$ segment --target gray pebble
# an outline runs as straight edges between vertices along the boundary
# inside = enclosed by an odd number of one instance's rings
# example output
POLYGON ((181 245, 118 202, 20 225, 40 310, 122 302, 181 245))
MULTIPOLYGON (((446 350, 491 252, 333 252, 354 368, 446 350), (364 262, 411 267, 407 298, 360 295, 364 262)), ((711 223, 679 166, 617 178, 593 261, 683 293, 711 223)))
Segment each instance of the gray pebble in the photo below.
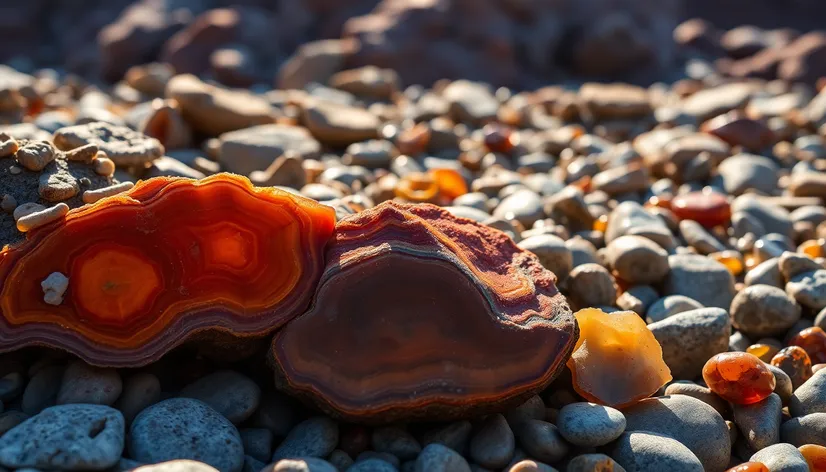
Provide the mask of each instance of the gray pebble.
POLYGON ((693 254, 677 254, 669 256, 669 265, 671 269, 664 286, 664 293, 670 295, 676 294, 688 296, 707 307, 715 307, 728 309, 735 294, 734 278, 724 265, 705 256, 693 254))
POLYGON ((161 388, 159 379, 154 375, 150 373, 137 373, 127 378, 124 384, 122 393, 115 406, 124 414, 127 424, 131 424, 134 418, 142 411, 149 406, 158 402, 160 398, 161 388))
POLYGON ((727 248, 715 238, 701 225, 697 222, 692 220, 682 220, 679 224, 680 233, 687 244, 697 250, 700 254, 707 255, 716 252, 724 251, 727 248))
POLYGON ((162 401, 143 410, 134 420, 130 429, 128 444, 130 456, 134 459, 148 463, 154 463, 175 459, 189 459, 201 461, 223 471, 240 472, 244 463, 244 452, 240 436, 235 426, 219 413, 201 401, 187 398, 173 398, 162 401))
POLYGON ((515 437, 505 417, 500 414, 490 414, 481 424, 471 439, 469 451, 469 457, 478 464, 491 469, 498 469, 507 465, 513 457, 515 446, 515 437))
POLYGON ((638 202, 626 201, 621 203, 610 213, 605 234, 605 241, 610 244, 615 239, 624 235, 636 235, 648 238, 666 250, 670 250, 676 246, 675 240, 670 230, 663 221, 656 216, 646 211, 638 202))
POLYGON ((532 419, 537 419, 541 420, 545 418, 546 413, 545 411, 546 407, 541 397, 534 395, 517 407, 505 412, 504 415, 508 422, 511 428, 515 428, 518 423, 532 419))
POLYGON ((415 463, 415 472, 470 472, 470 467, 466 460, 459 454, 451 449, 439 444, 434 443, 426 446, 418 456, 415 463))
POLYGON ((402 461, 398 457, 390 453, 386 452, 381 452, 370 450, 360 453, 356 458, 356 462, 366 461, 370 459, 378 459, 384 462, 390 463, 392 465, 396 468, 400 468, 402 461))
POLYGON ((12 468, 21 468, 28 467, 46 469, 77 470, 104 470, 116 464, 121 456, 124 446, 125 424, 122 414, 111 407, 100 405, 63 405, 48 408, 13 428, 0 438, 0 464, 12 468))
POLYGON ((713 392, 707 387, 696 384, 690 381, 677 381, 668 385, 663 393, 667 396, 672 395, 686 395, 697 399, 709 405, 717 411, 720 415, 725 417, 728 413, 729 407, 728 403, 713 392))
POLYGON ((272 432, 264 428, 242 428, 239 432, 243 446, 245 455, 251 456, 259 461, 266 463, 270 461, 271 457, 273 442, 273 436, 272 432))
POLYGON ((320 416, 308 419, 295 426, 280 445, 275 450, 272 460, 277 461, 281 459, 293 457, 327 457, 336 447, 339 437, 338 425, 330 418, 320 416))
POLYGON ((799 447, 805 444, 814 444, 826 446, 826 411, 819 413, 814 413, 803 416, 792 418, 784 422, 780 428, 780 439, 784 442, 792 444, 799 447))
POLYGON ((649 239, 641 236, 628 235, 617 238, 608 245, 605 252, 606 261, 614 270, 619 278, 631 284, 642 284, 659 283, 667 274, 669 270, 667 251, 649 239))
POLYGON ((641 316, 645 316, 646 312, 659 297, 655 289, 648 285, 636 285, 623 292, 616 300, 616 304, 620 309, 628 311, 633 311, 641 316))
POLYGON ((610 454, 613 459, 629 472, 653 472, 658 471, 681 472, 704 472, 703 463, 684 445, 669 437, 648 432, 641 431, 639 432, 625 432, 615 443, 610 454))
POLYGON ((122 383, 119 373, 114 369, 102 368, 91 366, 79 360, 70 363, 64 372, 61 385, 56 398, 57 404, 73 404, 77 403, 111 405, 115 403, 122 391, 122 383))
POLYGON ((442 427, 431 430, 424 434, 421 438, 420 443, 424 445, 432 443, 437 443, 442 444, 454 450, 463 454, 466 450, 470 439, 473 427, 470 421, 464 420, 450 423, 442 427))
POLYGON ((298 422, 300 409, 299 405, 291 398, 281 393, 275 392, 270 392, 263 396, 258 409, 255 413, 252 420, 253 426, 266 428, 272 431, 273 435, 279 437, 285 437, 298 422))
POLYGON ((283 459, 268 465, 259 472, 339 472, 334 466, 325 460, 318 458, 301 457, 297 458, 283 459))
POLYGON ((656 300, 650 307, 646 313, 646 322, 651 323, 663 320, 676 314, 697 309, 704 308, 702 304, 691 298, 683 295, 670 295, 656 300))
POLYGON ((610 457, 604 454, 598 453, 592 453, 590 454, 582 454, 574 457, 569 461, 565 470, 567 472, 625 472, 625 469, 610 457))
POLYGON ((571 271, 573 267, 573 256, 570 250, 566 246, 564 240, 552 234, 541 234, 524 239, 518 243, 519 247, 528 251, 532 252, 538 257, 541 264, 556 275, 559 281, 565 279, 571 271))
MULTIPOLYGON (((721 471, 726 469, 731 452, 731 446, 728 428, 724 420, 716 410, 698 399, 682 395, 645 399, 623 410, 627 423, 626 432, 637 431, 644 431, 671 437, 683 444, 699 459, 705 469, 711 471, 721 471)), ((622 461, 618 460, 624 467, 628 468, 622 461)))
POLYGON ((372 444, 375 451, 391 453, 403 461, 408 460, 415 459, 422 450, 421 446, 415 438, 408 432, 398 427, 380 427, 373 430, 372 435, 372 444))
POLYGON ((34 415, 47 407, 55 404, 58 391, 60 389, 64 368, 57 365, 46 366, 37 371, 29 381, 23 393, 21 404, 22 410, 29 415, 34 415))
POLYGON ((399 468, 389 462, 378 458, 370 458, 368 459, 356 461, 351 467, 347 468, 347 472, 397 472, 399 468))
POLYGON ((813 374, 811 378, 795 389, 788 402, 789 411, 792 416, 802 416, 814 413, 821 413, 826 412, 826 369, 821 369, 813 374))
POLYGON ((801 273, 791 278, 785 286, 785 291, 801 305, 814 311, 819 311, 826 308, 826 270, 821 269, 814 271, 801 273))
POLYGON ((544 214, 543 204, 539 195, 530 190, 522 189, 504 198, 492 213, 494 217, 517 220, 527 228, 531 228, 535 222, 543 218, 544 214))
POLYGON ((778 233, 790 237, 794 234, 790 215, 788 211, 779 206, 766 203, 762 201, 754 195, 747 194, 737 197, 731 205, 732 214, 740 212, 747 214, 757 220, 765 229, 767 233, 778 233))
POLYGON ((583 447, 593 447, 605 445, 619 437, 625 431, 626 421, 624 416, 619 410, 606 406, 583 402, 578 402, 564 406, 558 413, 556 424, 561 435, 572 444, 583 447))
POLYGON ((729 338, 729 350, 736 352, 745 352, 749 346, 753 343, 747 338, 739 331, 734 331, 729 338))
POLYGON ((804 255, 788 251, 782 253, 778 260, 778 264, 780 271, 785 279, 788 280, 799 274, 819 270, 823 268, 814 260, 804 255))
POLYGON ((733 326, 747 336, 757 339, 757 338, 781 335, 799 320, 801 316, 800 306, 780 288, 767 285, 751 285, 738 293, 734 298, 731 304, 730 311, 733 326))
POLYGON ((788 404, 791 398, 793 391, 793 384, 791 378, 783 370, 776 366, 769 364, 765 364, 774 375, 776 380, 776 384, 773 392, 780 397, 784 405, 788 404))
POLYGON ((722 178, 724 187, 728 194, 739 195, 750 189, 756 190, 764 194, 770 195, 777 189, 778 174, 778 166, 770 159, 763 156, 745 153, 740 153, 727 158, 718 166, 718 172, 722 178))
POLYGON ((261 399, 261 389, 256 383, 243 374, 229 370, 221 370, 205 376, 199 379, 182 389, 179 395, 183 397, 193 398, 204 402, 223 415, 233 423, 238 424, 250 417, 258 407, 261 399))
POLYGON ((552 463, 561 460, 569 452, 569 447, 559 432, 556 426, 545 421, 537 420, 528 420, 518 424, 514 428, 514 435, 521 447, 529 456, 544 462, 552 463))
POLYGON ((571 251, 573 259, 573 267, 588 263, 601 263, 596 248, 593 243, 579 235, 576 235, 565 241, 566 247, 571 251))
POLYGON ((345 470, 349 468, 355 462, 353 458, 346 452, 340 449, 336 449, 328 456, 327 461, 331 464, 338 470, 345 470))
POLYGON ((783 289, 785 286, 785 281, 779 267, 779 258, 772 258, 762 262, 746 273, 744 280, 746 286, 758 285, 759 284, 768 285, 783 289))
POLYGON ((664 360, 671 370, 672 376, 676 379, 692 379, 698 377, 707 360, 714 355, 728 350, 729 335, 731 328, 729 316, 724 309, 714 308, 702 308, 677 314, 648 326, 662 347, 664 360))
POLYGON ((763 449, 750 457, 749 461, 756 462, 760 462, 767 466, 770 472, 809 472, 809 468, 805 459, 796 447, 787 443, 779 443, 763 449))
POLYGON ((779 442, 780 438, 780 429, 782 402, 779 396, 773 393, 762 401, 753 404, 745 405, 733 404, 733 413, 734 421, 751 449, 757 451, 779 442))
POLYGON ((611 274, 603 266, 596 264, 583 264, 573 269, 564 285, 570 302, 577 307, 581 308, 605 305, 613 305, 617 297, 617 286, 611 274))
POLYGON ((820 327, 822 329, 826 330, 826 308, 824 308, 817 314, 812 325, 820 327))

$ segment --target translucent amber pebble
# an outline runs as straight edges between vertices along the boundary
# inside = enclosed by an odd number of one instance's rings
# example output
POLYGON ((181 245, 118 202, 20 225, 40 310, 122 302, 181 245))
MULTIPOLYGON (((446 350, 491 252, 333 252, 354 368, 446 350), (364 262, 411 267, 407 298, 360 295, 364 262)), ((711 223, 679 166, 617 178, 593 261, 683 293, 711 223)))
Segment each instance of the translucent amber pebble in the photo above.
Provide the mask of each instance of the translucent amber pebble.
POLYGON ((771 364, 778 367, 788 375, 792 381, 793 387, 796 388, 807 380, 812 376, 812 366, 810 358, 804 349, 798 346, 789 346, 779 351, 772 359, 771 364))
POLYGON ((516 143, 516 134, 509 127, 496 123, 492 123, 485 125, 483 129, 485 146, 491 151, 507 154, 512 150, 516 143))
POLYGON ((826 332, 818 326, 805 329, 801 331, 789 341, 789 345, 794 346, 798 346, 804 349, 813 363, 817 364, 826 363, 826 332))
POLYGON ((607 228, 608 216, 606 215, 602 215, 594 221, 592 228, 594 231, 605 232, 606 228, 607 228))
POLYGON ((760 462, 747 462, 731 468, 725 472, 770 472, 767 466, 760 462))
POLYGON ((814 259, 821 257, 826 257, 826 239, 819 239, 815 240, 809 240, 802 243, 798 248, 800 252, 809 256, 814 259))
POLYGON ((453 169, 433 169, 428 172, 432 179, 436 182, 440 195, 448 200, 452 200, 467 193, 468 189, 466 181, 459 172, 453 169))
POLYGON ((703 369, 702 374, 706 383, 711 390, 724 399, 736 404, 750 404, 758 402, 772 394, 776 384, 776 380, 773 374, 760 359, 750 353, 736 352, 726 352, 714 356, 708 360, 703 369))
POLYGON ((672 379, 669 368, 663 360, 661 347, 642 319, 636 313, 628 311, 608 314, 597 308, 586 308, 575 313, 580 330, 580 337, 567 364, 572 374, 574 389, 582 396, 590 401, 616 407, 623 407, 654 394, 660 387, 672 379))
POLYGON ((810 472, 826 472, 826 447, 820 445, 810 444, 806 444, 798 448, 801 453, 806 460, 809 466, 810 472))
POLYGON ((730 205, 726 196, 722 194, 714 192, 691 192, 674 198, 671 203, 671 209, 678 218, 682 220, 684 219, 693 220, 706 227, 712 227, 725 224, 729 222, 731 217, 731 210, 730 205))
POLYGON ((757 357, 762 361, 767 363, 780 351, 777 347, 767 344, 758 343, 752 345, 747 348, 746 352, 753 355, 757 357))
POLYGON ((414 172, 407 175, 400 179, 395 189, 396 196, 410 202, 417 203, 422 203, 427 202, 432 203, 436 202, 439 192, 439 187, 436 181, 427 173, 414 172))
POLYGON ((731 250, 725 250, 727 251, 715 252, 708 256, 724 265, 732 275, 737 276, 743 272, 744 264, 741 254, 739 252, 731 250))

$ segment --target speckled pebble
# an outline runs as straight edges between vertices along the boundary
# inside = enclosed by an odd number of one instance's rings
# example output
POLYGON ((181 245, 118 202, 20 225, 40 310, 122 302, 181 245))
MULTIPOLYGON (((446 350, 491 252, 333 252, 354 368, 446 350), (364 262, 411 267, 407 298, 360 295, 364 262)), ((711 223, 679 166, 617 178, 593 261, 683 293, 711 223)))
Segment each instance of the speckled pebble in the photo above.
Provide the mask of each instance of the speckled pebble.
POLYGON ((470 466, 464 458, 459 454, 451 449, 439 444, 430 444, 424 448, 417 458, 415 464, 415 472, 471 472, 470 466))
POLYGON ((606 406, 583 402, 579 402, 564 406, 559 412, 556 423, 560 433, 567 441, 577 446, 586 447, 593 447, 605 445, 619 437, 625 431, 626 421, 624 416, 619 410, 606 406))
POLYGON ((683 295, 671 295, 660 298, 651 305, 646 313, 646 319, 648 323, 652 323, 663 320, 676 314, 701 308, 704 308, 702 304, 691 298, 683 295))
POLYGON ((566 278, 573 268, 573 256, 570 250, 565 246, 565 241, 557 236, 550 234, 542 234, 525 238, 517 244, 521 248, 533 252, 539 259, 541 264, 547 269, 551 271, 557 276, 558 280, 562 280, 566 278))
POLYGON ((779 396, 775 394, 771 395, 758 403, 746 405, 733 404, 733 412, 734 422, 752 450, 757 451, 779 442, 780 438, 780 429, 782 402, 779 396))
POLYGON ((376 458, 371 458, 364 460, 355 462, 354 464, 347 469, 347 472, 397 472, 398 468, 389 462, 376 458))
POLYGON ((339 429, 337 424, 329 418, 320 416, 308 419, 295 426, 274 452, 272 460, 277 461, 281 459, 295 457, 327 457, 336 447, 339 437, 339 429))
POLYGON ((72 404, 77 403, 113 405, 120 395, 122 390, 122 381, 118 372, 114 369, 100 368, 91 366, 79 360, 71 362, 65 370, 56 400, 58 404, 72 404))
POLYGON ((676 254, 669 256, 670 274, 665 280, 664 293, 670 295, 675 294, 684 295, 693 299, 707 307, 715 307, 728 309, 735 294, 734 278, 725 266, 718 262, 705 256, 693 254, 676 254))
POLYGON ((500 414, 491 414, 483 421, 471 439, 470 445, 469 456, 475 462, 485 467, 492 469, 502 468, 509 463, 513 456, 515 447, 515 440, 514 435, 504 416, 500 414))
POLYGON ((223 415, 233 423, 238 424, 250 417, 259 406, 261 397, 261 389, 257 384, 246 376, 237 372, 228 370, 221 370, 205 376, 199 379, 182 389, 178 396, 201 400, 223 415))
POLYGON ((784 442, 792 444, 798 447, 807 444, 816 444, 822 446, 826 446, 826 411, 819 413, 813 413, 803 416, 792 418, 784 422, 780 428, 780 439, 784 442))
POLYGON ((154 375, 150 373, 136 373, 125 380, 122 393, 120 397, 116 403, 116 407, 123 413, 128 425, 132 422, 137 415, 147 407, 158 402, 161 394, 161 388, 159 379, 154 375))
POLYGON ((787 443, 780 443, 768 447, 757 452, 748 459, 749 461, 760 462, 767 466, 770 472, 809 472, 809 468, 805 459, 796 447, 787 443))
POLYGON ((802 416, 814 413, 822 413, 826 412, 826 369, 822 369, 815 373, 805 382, 793 391, 788 403, 789 411, 792 416, 802 416))
POLYGON ((733 300, 730 309, 733 326, 747 336, 757 339, 764 337, 781 335, 799 320, 801 316, 800 306, 780 288, 759 284, 747 287, 736 295, 733 300))
POLYGON ((826 270, 822 269, 814 271, 801 273, 791 278, 787 283, 785 287, 786 292, 801 305, 814 311, 818 311, 826 308, 826 270))
POLYGON ((518 443, 521 447, 529 456, 537 459, 543 462, 553 463, 562 459, 569 451, 569 446, 563 438, 556 426, 545 421, 537 420, 528 420, 518 424, 514 428, 514 434, 518 443))
MULTIPOLYGON (((626 432, 615 442, 609 455, 628 472, 653 472, 658 471, 681 472, 705 472, 703 466, 699 459, 685 446, 679 442, 669 437, 648 432, 626 432)), ((723 470, 721 468, 710 470, 723 470)))
POLYGON ((714 355, 728 350, 729 334, 731 330, 730 318, 725 310, 717 308, 702 308, 677 314, 648 326, 663 349, 663 359, 671 370, 672 376, 676 379, 693 379, 699 376, 703 367, 708 359, 714 355))
POLYGON ((380 427, 373 430, 372 437, 372 442, 373 448, 377 451, 390 453, 397 457, 402 461, 415 459, 422 450, 421 446, 415 438, 411 434, 404 430, 396 427, 380 427))
POLYGON ((224 472, 240 472, 244 462, 244 452, 240 436, 235 426, 219 413, 201 401, 187 398, 172 398, 146 408, 134 420, 129 432, 128 447, 131 458, 148 463, 153 463, 175 459, 192 459, 206 463, 224 472))

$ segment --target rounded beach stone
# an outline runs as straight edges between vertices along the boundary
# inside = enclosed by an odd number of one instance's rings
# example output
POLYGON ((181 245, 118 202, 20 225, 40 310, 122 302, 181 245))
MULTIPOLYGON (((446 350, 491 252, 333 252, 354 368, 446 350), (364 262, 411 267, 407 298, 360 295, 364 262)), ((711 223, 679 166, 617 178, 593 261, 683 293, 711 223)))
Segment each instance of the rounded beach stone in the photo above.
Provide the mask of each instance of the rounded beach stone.
POLYGON ((100 405, 62 405, 48 408, 11 429, 0 437, 0 464, 6 467, 19 469, 27 467, 48 470, 104 470, 116 464, 121 456, 124 446, 125 424, 122 414, 111 407, 100 405))
POLYGON ((766 366, 775 376, 776 383, 774 391, 781 399, 784 405, 788 405, 793 392, 793 384, 788 374, 778 367, 767 363, 766 366))
POLYGON ((744 279, 745 286, 757 285, 762 284, 777 287, 782 289, 785 285, 785 281, 779 267, 779 258, 772 258, 762 262, 747 272, 744 279))
POLYGON ((586 402, 577 402, 565 406, 559 411, 556 422, 559 431, 567 441, 577 446, 588 447, 602 446, 614 440, 624 432, 626 424, 625 417, 620 411, 610 407, 586 402))
POLYGON ((356 457, 356 462, 362 462, 369 461, 373 459, 377 459, 381 461, 389 464, 396 468, 400 467, 402 462, 398 457, 392 454, 385 452, 380 452, 368 450, 361 453, 356 457))
POLYGON ((757 451, 774 444, 780 442, 780 429, 782 402, 777 394, 773 393, 758 403, 746 405, 733 404, 733 412, 734 422, 752 450, 757 451))
POLYGON ((698 458, 687 447, 676 440, 666 436, 647 432, 625 432, 615 443, 610 454, 613 459, 628 471, 653 471, 688 472, 702 472, 706 470, 698 458))
POLYGON ((465 452, 470 441, 473 425, 469 420, 462 420, 449 423, 443 426, 427 432, 422 435, 419 442, 424 445, 432 443, 439 443, 448 447, 461 453, 465 452))
POLYGON ((259 406, 261 397, 261 389, 256 383, 243 374, 229 370, 221 370, 205 376, 183 388, 179 394, 180 397, 194 398, 205 403, 223 415, 233 423, 238 424, 250 417, 259 406))
POLYGON ((415 459, 422 450, 421 446, 417 440, 408 432, 398 427, 380 427, 373 430, 372 437, 372 443, 374 450, 392 454, 403 461, 415 459))
POLYGON ((628 235, 620 237, 612 241, 607 247, 605 252, 606 262, 612 267, 619 278, 631 284, 641 284, 658 283, 665 277, 669 270, 668 255, 664 249, 649 239, 641 236, 628 235))
POLYGON ((826 308, 826 269, 813 271, 797 274, 789 280, 785 287, 786 292, 792 297, 801 305, 814 311, 818 311, 826 308))
POLYGON ((625 469, 610 457, 604 454, 598 453, 592 453, 590 454, 582 454, 574 457, 569 461, 565 470, 567 472, 625 472, 625 469))
POLYGON ((69 364, 63 375, 62 381, 56 398, 57 404, 73 404, 77 403, 110 405, 114 404, 121 394, 122 388, 122 381, 116 369, 93 367, 81 361, 77 360, 69 364))
POLYGON ((523 239, 517 244, 520 248, 533 252, 539 259, 541 264, 556 275, 558 280, 563 280, 568 276, 573 267, 573 257, 572 252, 565 246, 565 241, 556 235, 548 234, 540 234, 523 239))
POLYGON ((759 284, 747 287, 739 292, 734 298, 731 304, 730 311, 733 326, 751 338, 757 339, 764 337, 781 335, 799 320, 801 316, 801 307, 781 289, 773 286, 759 284))
POLYGON ((471 468, 465 459, 455 451, 443 445, 434 443, 429 445, 424 448, 417 458, 415 462, 414 472, 471 472, 471 468))
POLYGON ((748 461, 755 462, 762 462, 771 472, 808 472, 809 468, 805 459, 798 449, 791 444, 785 443, 780 443, 765 448, 750 457, 748 461))
POLYGON ((717 308, 702 308, 677 314, 658 322, 652 323, 648 327, 662 347, 664 360, 671 370, 672 376, 676 379, 693 379, 699 376, 707 360, 714 355, 728 350, 728 345, 731 328, 729 315, 725 310, 717 308))
POLYGON ((803 416, 792 418, 784 422, 780 428, 780 439, 784 442, 792 444, 798 447, 807 444, 814 444, 826 446, 826 412, 814 413, 803 416))
POLYGON ((514 426, 514 434, 520 446, 529 456, 537 459, 543 462, 552 463, 559 461, 567 455, 569 448, 556 426, 545 421, 532 419, 521 422, 514 426))
POLYGON ((715 252, 723 251, 727 248, 715 238, 698 222, 691 220, 683 220, 679 222, 679 230, 684 240, 701 254, 706 255, 715 252))
POLYGON ((676 254, 669 256, 670 272, 665 282, 664 290, 665 294, 676 294, 688 296, 707 307, 715 307, 728 309, 735 294, 734 278, 724 265, 705 256, 693 254, 676 254))
POLYGON ((491 414, 483 421, 476 432, 471 438, 469 452, 469 457, 475 462, 484 467, 491 469, 498 469, 507 465, 512 459, 515 448, 515 437, 505 417, 500 414, 491 414))
POLYGON ((690 381, 677 381, 668 385, 663 393, 667 396, 674 395, 687 395, 702 401, 711 406, 719 413, 723 416, 727 414, 729 407, 727 402, 714 393, 707 387, 699 385, 690 381))
POLYGON ((390 462, 377 458, 367 458, 369 459, 360 460, 356 462, 345 470, 348 472, 397 472, 398 468, 390 462))
POLYGON ((175 459, 190 459, 203 462, 223 471, 240 472, 244 462, 244 452, 240 436, 235 426, 219 413, 201 401, 187 398, 172 398, 146 408, 135 419, 129 431, 128 449, 133 459, 147 463, 155 463, 175 459))
POLYGON ((742 212, 750 216, 759 221, 768 233, 778 233, 787 236, 791 236, 793 232, 793 226, 789 212, 782 207, 764 202, 754 195, 746 194, 736 198, 731 206, 731 212, 734 213, 742 212))
POLYGON ((339 472, 330 462, 317 458, 292 458, 290 459, 283 459, 275 462, 256 472, 339 472))
POLYGON ((128 425, 142 411, 147 407, 159 401, 161 392, 160 380, 154 375, 150 373, 141 372, 128 377, 124 383, 123 391, 115 406, 123 413, 128 425))
POLYGON ((795 389, 790 398, 788 403, 789 411, 792 416, 802 416, 814 413, 819 413, 826 412, 826 369, 821 369, 813 374, 811 378, 795 389))
POLYGON ((271 458, 273 442, 273 436, 272 432, 264 428, 244 428, 239 430, 245 454, 265 463, 269 462, 271 458))
POLYGON ((57 393, 60 388, 64 367, 59 365, 50 365, 39 369, 29 381, 23 393, 21 401, 21 407, 24 412, 30 415, 38 413, 45 408, 55 404, 57 393))
POLYGON ((218 472, 218 469, 202 462, 190 460, 173 460, 149 465, 140 466, 133 469, 127 469, 131 472, 218 472))
POLYGON ((534 223, 544 217, 543 203, 539 195, 532 191, 527 189, 518 190, 501 201, 492 214, 495 217, 511 220, 516 220, 523 224, 526 228, 532 227, 534 223))
POLYGON ((568 296, 573 305, 580 308, 600 306, 612 306, 617 298, 617 286, 611 274, 601 265, 588 263, 578 266, 571 272, 565 284, 568 296))
POLYGON ((676 314, 697 309, 704 308, 702 304, 691 298, 683 295, 671 295, 660 298, 651 305, 646 313, 646 322, 651 323, 663 320, 676 314))
MULTIPOLYGON (((645 399, 623 411, 627 420, 626 432, 641 431, 664 435, 675 439, 687 447, 700 461, 707 471, 721 471, 726 469, 731 452, 731 446, 728 428, 724 420, 716 410, 698 399, 683 395, 673 395, 671 396, 645 399)), ((622 466, 626 465, 612 455, 622 466)))
POLYGON ((305 420, 294 427, 274 452, 272 460, 277 461, 281 459, 295 457, 327 457, 336 447, 339 437, 339 429, 337 423, 328 417, 318 416, 305 420))

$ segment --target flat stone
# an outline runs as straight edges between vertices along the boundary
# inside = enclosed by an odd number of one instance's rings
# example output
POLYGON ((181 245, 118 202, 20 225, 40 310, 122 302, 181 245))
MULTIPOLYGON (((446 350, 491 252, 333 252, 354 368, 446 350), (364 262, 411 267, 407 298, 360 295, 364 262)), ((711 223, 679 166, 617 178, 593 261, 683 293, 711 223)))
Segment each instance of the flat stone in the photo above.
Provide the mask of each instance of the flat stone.
POLYGON ((625 472, 625 469, 610 457, 604 454, 598 453, 593 453, 589 454, 582 454, 574 457, 569 461, 565 470, 567 472, 600 472, 604 471, 613 472, 625 472))
POLYGON ((712 259, 700 255, 690 254, 676 254, 669 256, 669 266, 671 270, 664 283, 664 293, 668 295, 684 295, 697 301, 707 307, 715 307, 728 309, 735 294, 734 278, 724 265, 712 259))
MULTIPOLYGON (((706 471, 724 471, 727 467, 731 452, 731 446, 728 428, 724 420, 716 410, 698 399, 683 395, 645 399, 623 410, 627 422, 626 433, 637 431, 664 435, 675 439, 687 447, 699 459, 706 471)), ((612 455, 622 466, 627 467, 624 462, 612 455)))
POLYGON ((0 464, 7 467, 20 469, 26 467, 43 469, 76 470, 104 470, 116 464, 121 456, 124 446, 125 423, 122 414, 115 409, 101 405, 63 405, 48 408, 10 430, 0 437, 0 464))
POLYGON ((459 80, 451 83, 443 90, 442 97, 448 102, 450 115, 457 121, 474 125, 480 125, 489 120, 494 119, 497 115, 499 103, 486 84, 472 82, 465 80, 459 80))
POLYGON ((327 457, 336 447, 339 437, 339 429, 337 424, 329 418, 320 416, 308 419, 295 426, 274 452, 272 460, 276 461, 287 458, 296 457, 327 457))
POLYGON ((713 236, 698 222, 691 220, 683 220, 679 222, 680 234, 687 243, 701 254, 706 255, 716 252, 724 251, 727 248, 713 236))
POLYGON ((593 447, 605 445, 616 439, 624 432, 626 424, 625 417, 619 410, 606 406, 583 402, 567 404, 558 413, 556 424, 561 435, 569 442, 577 446, 586 447, 593 447))
POLYGON ((683 295, 670 295, 657 299, 648 309, 646 313, 646 319, 648 323, 658 322, 676 314, 701 308, 704 308, 702 304, 691 298, 683 295))
POLYGON ((524 189, 519 190, 504 198, 492 213, 494 217, 518 221, 527 228, 532 227, 534 223, 544 217, 544 213, 543 204, 540 196, 531 190, 524 189))
POLYGON ((801 273, 791 278, 786 285, 786 293, 795 299, 800 305, 814 311, 819 311, 826 308, 826 270, 821 269, 814 271, 801 273))
POLYGON ((221 370, 203 377, 183 388, 178 396, 197 399, 205 403, 223 415, 233 423, 238 424, 250 417, 259 406, 261 397, 261 389, 256 383, 246 376, 237 372, 229 370, 221 370))
POLYGON ((466 420, 450 422, 447 425, 428 431, 421 436, 420 441, 422 445, 437 443, 444 445, 456 451, 464 454, 470 441, 473 426, 471 422, 466 420))
POLYGON ((729 403, 724 400, 713 392, 707 387, 696 384, 690 381, 675 381, 667 386, 664 393, 666 396, 675 395, 683 395, 690 396, 704 402, 716 410, 722 417, 728 417, 729 403))
POLYGON ((785 281, 779 267, 779 258, 775 257, 762 262, 746 273, 744 280, 745 286, 760 285, 767 285, 783 289, 785 286, 785 281))
POLYGON ((225 170, 243 175, 249 175, 253 172, 267 169, 280 156, 288 151, 303 159, 317 158, 320 153, 321 145, 306 128, 276 124, 263 124, 225 133, 219 136, 220 143, 217 149, 217 159, 225 170))
POLYGON ((774 393, 761 401, 753 404, 745 405, 733 404, 733 410, 734 422, 752 450, 757 451, 780 442, 780 425, 783 405, 780 397, 774 393))
POLYGON ((821 369, 813 374, 809 379, 793 391, 788 403, 789 411, 792 416, 803 416, 815 413, 822 413, 826 412, 826 369, 821 369))
POLYGON ((116 406, 123 414, 129 425, 139 413, 149 406, 158 402, 161 394, 161 388, 159 379, 151 373, 141 372, 128 377, 124 383, 122 393, 117 402, 116 406))
POLYGON ((736 198, 731 206, 731 210, 732 214, 742 212, 751 216, 761 223, 767 232, 772 233, 778 233, 788 237, 793 236, 793 227, 790 215, 788 211, 782 207, 771 205, 753 195, 746 194, 736 198))
POLYGON ((256 472, 339 472, 330 462, 317 458, 303 458, 298 458, 282 459, 273 463, 256 472))
POLYGON ((21 407, 24 412, 30 415, 37 414, 46 407, 54 405, 56 401, 57 394, 60 388, 64 370, 64 367, 59 365, 50 365, 39 369, 29 381, 23 393, 21 403, 21 407))
POLYGON ((725 310, 717 308, 701 308, 677 314, 660 321, 647 325, 662 347, 663 351, 663 359, 670 369, 672 376, 676 379, 693 379, 699 377, 703 367, 708 359, 716 354, 727 351, 731 324, 729 316, 725 310))
POLYGON ((397 472, 398 468, 389 462, 376 458, 368 458, 370 459, 361 460, 356 462, 346 470, 348 472, 397 472))
POLYGON ((62 128, 56 131, 54 137, 54 143, 60 150, 65 151, 89 144, 94 144, 119 166, 139 166, 150 162, 164 155, 165 149, 161 142, 144 134, 124 126, 118 126, 98 121, 85 124, 62 128))
POLYGON ((177 459, 192 459, 208 464, 221 471, 241 472, 244 462, 244 453, 240 435, 234 425, 219 413, 203 402, 187 398, 172 398, 146 408, 134 420, 129 432, 128 449, 132 458, 147 463, 154 463, 177 459))
POLYGON ((378 129, 381 123, 378 117, 364 109, 335 103, 323 100, 308 100, 302 109, 302 121, 313 136, 320 141, 331 146, 347 146, 354 143, 378 138, 378 129))
POLYGON ((699 459, 683 444, 667 436, 646 432, 632 432, 625 432, 614 444, 610 454, 613 459, 628 471, 653 471, 688 472, 701 472, 705 470, 699 459))
POLYGON ((573 256, 570 250, 566 246, 564 240, 557 236, 550 234, 542 234, 525 238, 518 243, 519 247, 535 254, 539 259, 541 264, 547 269, 557 275, 558 280, 564 280, 573 268, 573 256))
POLYGON ((770 159, 766 157, 747 153, 742 153, 726 158, 718 167, 718 172, 723 180, 723 185, 727 193, 734 195, 741 195, 747 190, 754 190, 767 195, 771 195, 777 190, 778 174, 778 166, 770 159))
POLYGON ((120 395, 122 390, 122 381, 117 371, 113 369, 93 367, 81 361, 72 361, 64 372, 62 382, 56 398, 57 404, 72 404, 79 403, 90 404, 113 405, 120 395))

